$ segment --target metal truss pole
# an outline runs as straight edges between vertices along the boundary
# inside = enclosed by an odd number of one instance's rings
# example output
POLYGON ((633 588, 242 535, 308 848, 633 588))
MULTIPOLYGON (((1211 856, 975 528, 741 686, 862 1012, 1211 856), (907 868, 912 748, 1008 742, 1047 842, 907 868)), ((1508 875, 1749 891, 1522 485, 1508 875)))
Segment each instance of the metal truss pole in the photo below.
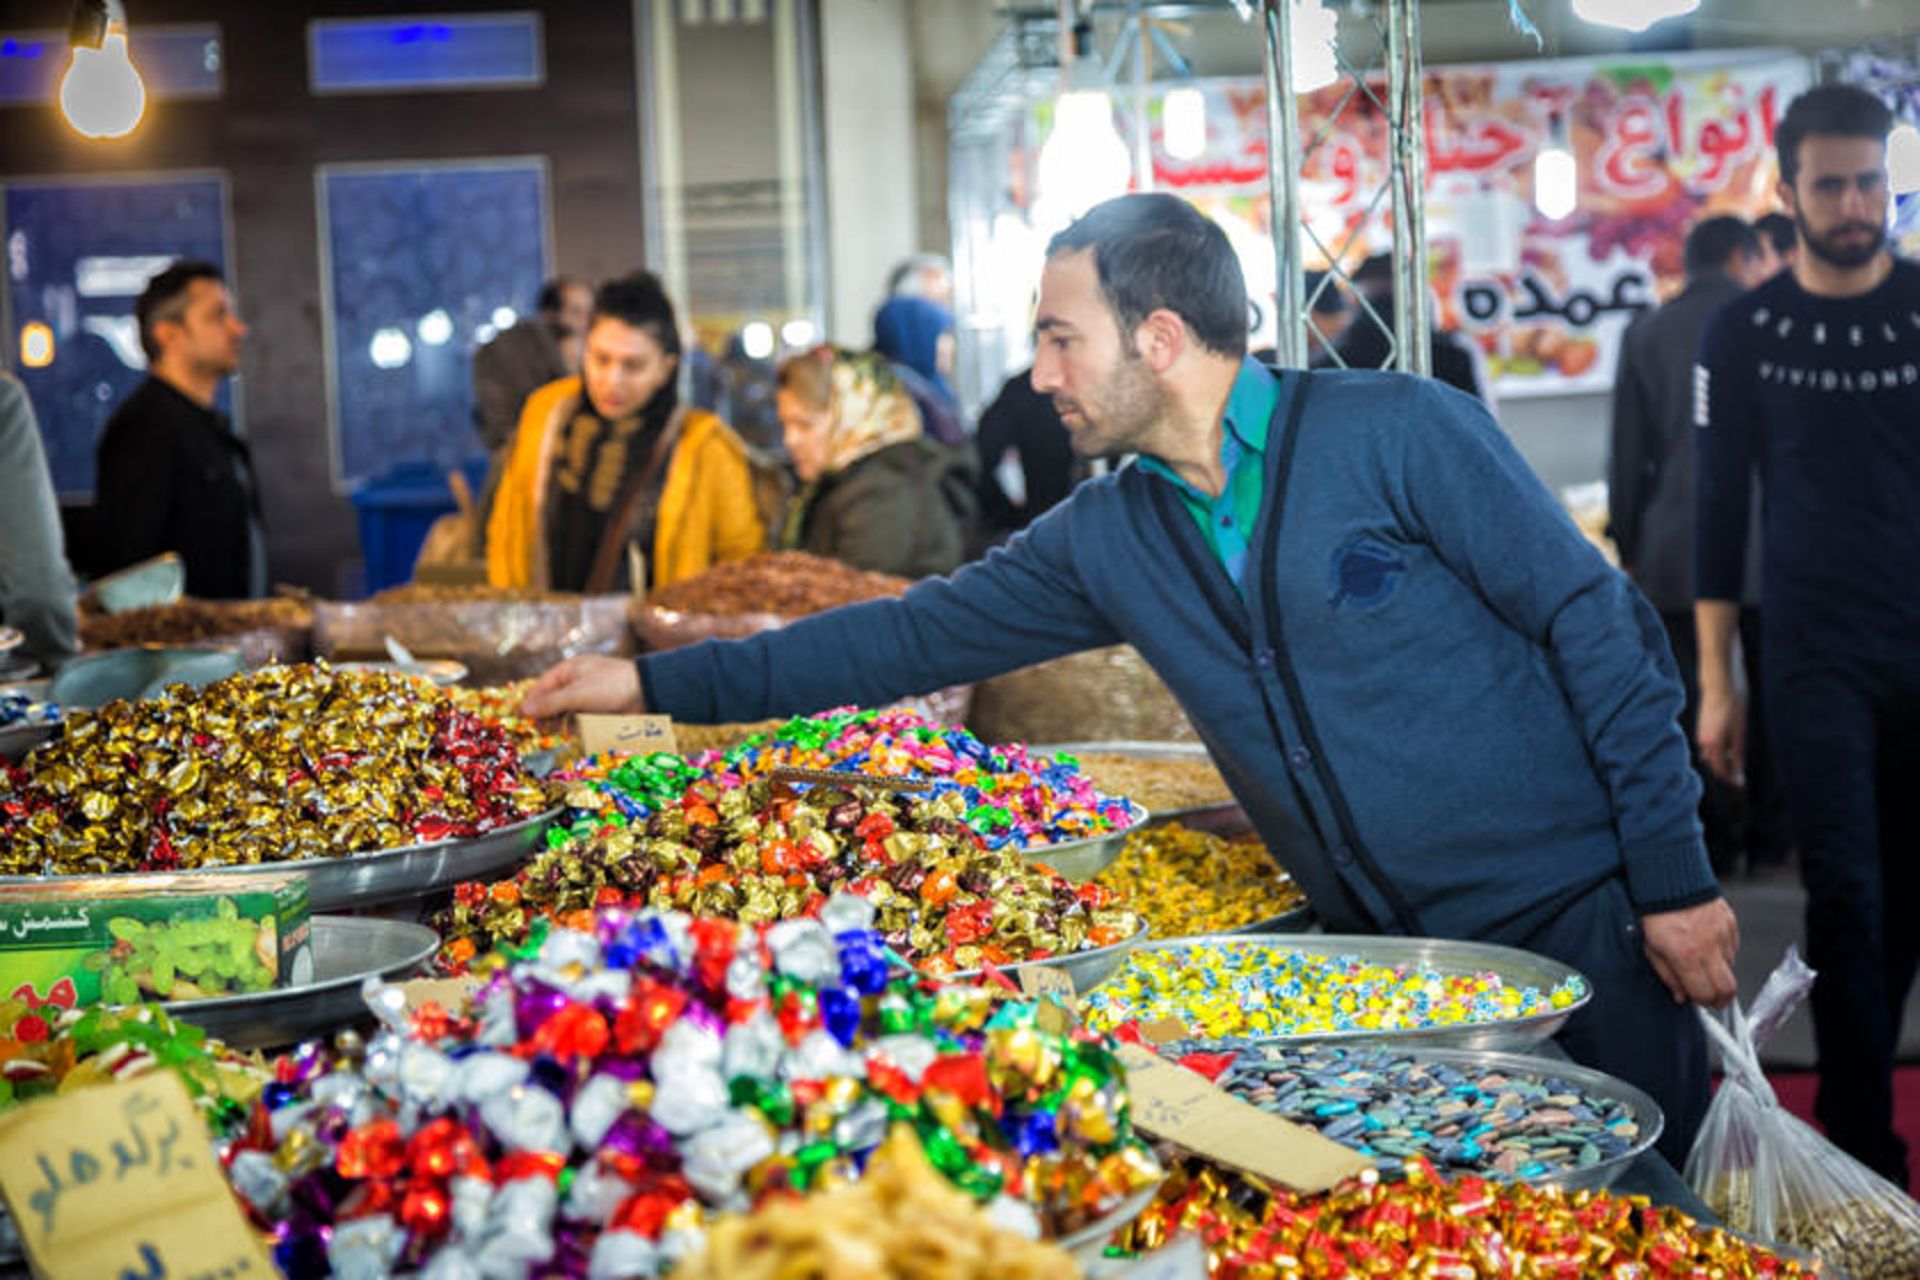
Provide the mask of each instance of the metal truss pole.
POLYGON ((1417 0, 1386 0, 1386 32, 1393 247, 1395 294, 1394 321, 1401 369, 1422 376, 1431 374, 1430 315, 1425 226, 1425 168, 1422 99, 1422 67, 1417 0))
POLYGON ((1276 363, 1283 368, 1305 367, 1309 356, 1306 340, 1300 231, 1299 174, 1302 157, 1297 102, 1293 89, 1291 0, 1263 0, 1263 22, 1266 45, 1267 120, 1269 165, 1270 226, 1276 262, 1276 363))

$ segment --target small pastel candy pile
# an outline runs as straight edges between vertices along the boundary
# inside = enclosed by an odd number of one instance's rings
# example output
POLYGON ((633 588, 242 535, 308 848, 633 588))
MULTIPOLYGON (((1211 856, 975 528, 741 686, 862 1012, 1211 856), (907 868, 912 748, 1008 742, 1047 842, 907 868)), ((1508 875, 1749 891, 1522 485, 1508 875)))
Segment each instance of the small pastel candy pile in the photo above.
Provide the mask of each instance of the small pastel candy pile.
MULTIPOLYGON (((1620 1099, 1594 1096, 1556 1076, 1548 1061, 1529 1073, 1466 1067, 1389 1048, 1271 1044, 1249 1045, 1234 1053, 1214 1082, 1255 1107, 1318 1130, 1321 1135, 1373 1157, 1382 1174, 1397 1175, 1417 1156, 1445 1170, 1527 1181, 1592 1166, 1627 1155, 1641 1136, 1633 1109, 1620 1099)), ((1164 1056, 1182 1059, 1181 1045, 1162 1046, 1164 1056)))
POLYGON ((661 912, 603 912, 592 934, 554 928, 478 990, 466 1012, 429 1005, 408 1014, 400 989, 374 987, 368 1001, 387 1025, 363 1045, 312 1046, 281 1061, 255 1121, 227 1153, 231 1182, 274 1234, 276 1262, 291 1280, 324 1275, 370 1277, 658 1276, 697 1250, 714 1213, 745 1211, 773 1196, 828 1189, 854 1180, 895 1123, 911 1127, 936 1171, 1005 1221, 1023 1221, 1029 1235, 1067 1233, 1098 1219, 1159 1176, 1158 1164, 1131 1131, 1124 1073, 1106 1041, 1080 1028, 1064 1035, 1040 1029, 1036 1007, 980 988, 940 987, 891 966, 866 902, 846 895, 826 904, 818 918, 754 927, 661 912))
POLYGON ((1150 1207, 1118 1239, 1123 1247, 1145 1253, 1186 1230, 1205 1240, 1211 1280, 1304 1280, 1308 1277, 1430 1277, 1463 1280, 1761 1280, 1816 1274, 1722 1229, 1706 1227, 1676 1209, 1652 1206, 1644 1197, 1485 1182, 1473 1177, 1442 1180, 1423 1159, 1409 1162, 1404 1180, 1388 1182, 1371 1173, 1320 1196, 1305 1197, 1195 1163, 1175 1169, 1150 1207))
POLYGON ((780 767, 858 772, 883 777, 930 779, 936 796, 954 794, 962 798, 963 818, 992 848, 1039 849, 1065 842, 1107 835, 1133 826, 1136 813, 1125 798, 1104 796, 1070 758, 1056 760, 1033 754, 1021 745, 988 746, 963 729, 939 725, 905 708, 880 711, 845 708, 816 716, 795 718, 769 734, 757 734, 728 750, 697 757, 691 762, 717 781, 736 783, 761 777, 780 767))
POLYGON ((616 819, 553 839, 553 845, 506 882, 461 884, 435 923, 443 938, 442 964, 461 973, 486 950, 523 943, 540 919, 586 928, 595 909, 652 907, 756 924, 817 915, 833 895, 846 892, 871 903, 883 941, 923 972, 938 975, 1037 960, 1123 942, 1138 935, 1142 922, 1113 891, 1094 884, 1075 884, 1010 849, 990 850, 960 818, 961 798, 952 793, 928 799, 813 787, 800 794, 784 784, 760 782, 726 787, 703 781, 648 818, 616 819))
POLYGON ((51 725, 60 723, 64 715, 59 705, 52 702, 36 700, 24 694, 15 692, 0 693, 0 728, 9 728, 22 725, 51 725))
POLYGON ((1110 1031, 1128 1022, 1173 1018, 1185 1021, 1194 1037, 1208 1039, 1309 1036, 1333 1033, 1397 1032, 1504 1022, 1569 1009, 1586 999, 1586 983, 1576 975, 1549 991, 1507 983, 1498 973, 1446 974, 1432 968, 1370 964, 1353 955, 1337 956, 1251 943, 1153 949, 1133 953, 1119 974, 1083 999, 1083 1014, 1093 1026, 1110 1031))
POLYGON ((74 1010, 72 982, 64 978, 45 999, 17 995, 0 1001, 0 1111, 43 1097, 132 1078, 167 1067, 176 1072, 214 1128, 229 1128, 241 1121, 268 1077, 259 1059, 240 1055, 211 1040, 199 1027, 177 1022, 156 1005, 74 1010))
POLYGON ((1119 858, 1096 878, 1098 883, 1120 892, 1141 907, 1157 938, 1172 938, 1232 930, 1296 911, 1308 905, 1305 894, 1256 839, 1228 839, 1175 822, 1137 830, 1128 836, 1119 858))

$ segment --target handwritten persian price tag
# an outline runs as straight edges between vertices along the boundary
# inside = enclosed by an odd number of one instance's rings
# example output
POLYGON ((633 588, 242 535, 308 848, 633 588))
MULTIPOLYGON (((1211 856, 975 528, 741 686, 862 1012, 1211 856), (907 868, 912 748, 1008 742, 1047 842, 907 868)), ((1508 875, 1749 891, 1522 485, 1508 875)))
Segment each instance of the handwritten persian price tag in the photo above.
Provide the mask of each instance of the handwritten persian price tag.
POLYGON ((663 715, 616 715, 583 713, 576 717, 583 750, 589 756, 612 752, 625 754, 666 752, 678 754, 671 718, 663 715))
POLYGON ((220 1171, 203 1123, 179 1079, 163 1070, 144 1077, 28 1103, 0 1123, 0 1190, 24 1243, 34 1274, 44 1280, 273 1280, 277 1273, 258 1237, 247 1226, 220 1171))

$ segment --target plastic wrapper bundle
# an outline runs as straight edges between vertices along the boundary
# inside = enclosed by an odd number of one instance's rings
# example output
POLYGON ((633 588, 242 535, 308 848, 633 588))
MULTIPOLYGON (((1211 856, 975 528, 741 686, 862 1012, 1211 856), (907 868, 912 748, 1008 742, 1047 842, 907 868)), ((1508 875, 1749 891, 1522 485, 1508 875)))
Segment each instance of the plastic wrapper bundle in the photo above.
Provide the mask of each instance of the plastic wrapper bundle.
POLYGON ((1115 646, 1076 654, 1017 670, 978 684, 966 724, 981 739, 991 742, 1043 742, 1143 740, 1193 742, 1199 737, 1170 690, 1132 646, 1115 646))
POLYGON ((1758 1049, 1785 1021, 1812 989, 1815 974, 1792 948, 1746 1012, 1736 1001, 1723 1021, 1705 1009, 1699 1012, 1722 1057, 1726 1080, 1716 1094, 1684 1169, 1688 1183, 1730 1228, 1759 1239, 1809 1251, 1855 1280, 1890 1280, 1920 1276, 1920 1207, 1902 1191, 1855 1160, 1781 1106, 1760 1065, 1758 1049))
POLYGON ((317 603, 315 610, 314 647, 317 655, 335 661, 386 660, 389 635, 419 658, 451 658, 467 666, 472 684, 494 684, 537 676, 562 660, 582 654, 631 654, 625 596, 561 597, 546 596, 517 600, 455 600, 408 602, 317 603))

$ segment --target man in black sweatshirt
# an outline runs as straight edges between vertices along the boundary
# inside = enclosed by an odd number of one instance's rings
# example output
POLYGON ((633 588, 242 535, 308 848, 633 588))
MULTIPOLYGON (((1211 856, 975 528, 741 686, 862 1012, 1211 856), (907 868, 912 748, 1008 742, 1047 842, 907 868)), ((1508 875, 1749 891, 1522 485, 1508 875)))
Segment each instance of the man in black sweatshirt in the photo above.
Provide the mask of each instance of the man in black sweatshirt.
POLYGON ((1855 86, 1827 84, 1796 98, 1777 129, 1781 196, 1798 228, 1795 266, 1721 311, 1704 334, 1694 387, 1699 450, 1698 601, 1701 707, 1696 737, 1710 767, 1731 781, 1740 775, 1742 717, 1729 666, 1744 563, 1751 476, 1757 467, 1764 492, 1763 615, 1774 752, 1802 859, 1810 961, 1819 974, 1812 1000, 1821 1076, 1816 1113, 1835 1142, 1903 1187, 1907 1181, 1906 1147, 1892 1129, 1891 1071, 1902 1010, 1920 954, 1920 754, 1920 268, 1892 257, 1885 246, 1889 198, 1885 145, 1892 117, 1880 100, 1855 86))

